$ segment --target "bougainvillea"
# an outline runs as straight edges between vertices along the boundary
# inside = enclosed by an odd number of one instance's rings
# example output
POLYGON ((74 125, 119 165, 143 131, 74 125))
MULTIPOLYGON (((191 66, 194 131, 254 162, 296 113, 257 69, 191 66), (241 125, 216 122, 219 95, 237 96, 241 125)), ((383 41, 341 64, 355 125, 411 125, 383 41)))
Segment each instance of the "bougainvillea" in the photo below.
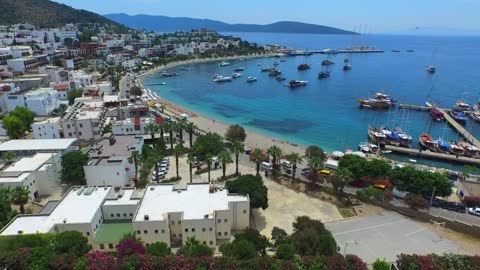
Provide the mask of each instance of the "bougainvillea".
POLYGON ((119 258, 130 255, 135 254, 144 254, 146 253, 146 249, 142 242, 133 236, 129 237, 127 237, 121 240, 117 246, 117 250, 118 252, 119 258))

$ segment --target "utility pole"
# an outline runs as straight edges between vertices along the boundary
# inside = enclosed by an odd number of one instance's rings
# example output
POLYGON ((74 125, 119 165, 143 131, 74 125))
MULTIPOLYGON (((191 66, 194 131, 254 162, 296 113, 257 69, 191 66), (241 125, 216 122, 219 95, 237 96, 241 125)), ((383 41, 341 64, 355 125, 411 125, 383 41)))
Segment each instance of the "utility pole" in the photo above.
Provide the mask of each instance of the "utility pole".
POLYGON ((434 186, 431 196, 429 206, 427 213, 429 213, 430 209, 432 206, 434 195, 436 190, 436 186, 434 186))

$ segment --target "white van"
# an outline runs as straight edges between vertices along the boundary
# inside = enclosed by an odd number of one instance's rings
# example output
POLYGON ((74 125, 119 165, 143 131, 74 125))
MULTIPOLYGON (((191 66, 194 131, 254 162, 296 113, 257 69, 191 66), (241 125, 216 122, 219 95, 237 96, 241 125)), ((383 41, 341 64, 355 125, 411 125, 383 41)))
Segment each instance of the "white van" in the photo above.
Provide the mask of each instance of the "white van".
POLYGON ((262 162, 260 167, 261 167, 262 170, 266 170, 271 171, 273 168, 272 164, 271 164, 267 162, 262 162))

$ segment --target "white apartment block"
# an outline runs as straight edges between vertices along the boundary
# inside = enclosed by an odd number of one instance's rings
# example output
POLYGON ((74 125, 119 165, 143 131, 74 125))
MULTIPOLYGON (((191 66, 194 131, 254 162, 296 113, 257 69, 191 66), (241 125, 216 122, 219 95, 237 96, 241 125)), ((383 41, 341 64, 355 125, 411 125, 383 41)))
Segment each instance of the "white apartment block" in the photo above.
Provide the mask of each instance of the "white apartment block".
POLYGON ((152 118, 128 118, 128 119, 116 121, 112 126, 112 134, 115 135, 142 135, 146 134, 145 129, 148 125, 155 122, 156 121, 152 118))
POLYGON ((21 57, 23 58, 7 59, 7 65, 12 68, 13 71, 18 72, 24 73, 33 69, 39 66, 39 64, 36 57, 21 57))
POLYGON ((47 116, 51 114, 54 110, 58 108, 60 104, 59 104, 56 91, 51 88, 40 88, 35 90, 26 92, 18 92, 12 93, 4 97, 8 112, 12 111, 18 106, 27 108, 34 112, 38 116, 47 116))
POLYGON ((78 101, 68 108, 64 116, 61 120, 61 125, 63 132, 64 138, 77 138, 81 140, 95 140, 100 139, 105 119, 106 110, 101 100, 91 99, 90 100, 78 101))
POLYGON ((33 123, 32 126, 33 135, 34 139, 56 139, 61 138, 60 132, 61 130, 60 122, 61 118, 59 117, 55 117, 53 118, 49 118, 43 121, 33 123))
POLYGON ((213 248, 222 242, 230 240, 234 232, 249 227, 250 204, 248 196, 229 194, 227 190, 222 188, 217 188, 208 184, 190 184, 184 189, 175 189, 174 185, 157 185, 148 185, 144 191, 132 189, 123 189, 116 195, 112 187, 100 186, 73 187, 49 214, 37 215, 22 215, 18 216, 0 231, 0 235, 9 235, 62 232, 69 230, 79 231, 86 237, 95 249, 112 250, 125 233, 135 233, 147 245, 160 241, 171 245, 183 244, 190 237, 194 237, 203 243, 213 248), (116 231, 116 241, 109 237, 107 242, 103 235, 107 230, 111 236, 112 231, 116 231))
POLYGON ((93 82, 91 74, 87 74, 82 71, 70 71, 69 74, 69 76, 71 83, 75 85, 75 88, 81 88, 92 85, 93 82))
POLYGON ((137 151, 141 153, 144 144, 144 140, 142 136, 112 136, 112 137, 98 141, 89 151, 89 161, 84 167, 86 181, 88 185, 110 185, 116 187, 122 187, 128 184, 130 180, 134 178, 135 174, 135 168, 133 162, 128 161, 133 151, 137 151))
POLYGON ((31 155, 40 152, 57 153, 61 156, 69 152, 74 150, 78 150, 78 146, 75 145, 77 139, 22 139, 18 140, 10 140, 0 144, 0 152, 14 152, 20 155, 31 155))
POLYGON ((4 165, 0 172, 0 187, 9 187, 13 189, 18 186, 28 188, 31 200, 36 199, 42 195, 50 195, 58 188, 60 181, 61 164, 60 159, 60 155, 57 153, 37 153, 32 156, 21 158, 11 165, 4 165))

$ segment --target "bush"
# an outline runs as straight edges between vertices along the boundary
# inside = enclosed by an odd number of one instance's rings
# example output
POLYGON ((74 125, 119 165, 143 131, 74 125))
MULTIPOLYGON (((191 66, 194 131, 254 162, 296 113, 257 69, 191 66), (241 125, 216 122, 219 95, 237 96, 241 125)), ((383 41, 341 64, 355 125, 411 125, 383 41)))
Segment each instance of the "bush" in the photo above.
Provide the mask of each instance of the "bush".
POLYGON ((463 199, 463 203, 468 207, 480 207, 480 196, 465 196, 463 199))
POLYGON ((368 270, 367 262, 366 264, 362 259, 355 255, 349 254, 348 253, 345 257, 347 264, 348 269, 351 270, 368 270))
POLYGON ((421 196, 419 195, 412 194, 408 194, 404 199, 404 201, 410 208, 415 209, 425 209, 429 207, 429 202, 421 196))
POLYGON ((295 254, 295 249, 293 245, 289 243, 283 243, 278 246, 276 250, 276 257, 280 259, 289 260, 293 259, 293 258, 295 254))
POLYGON ((373 263, 372 268, 372 270, 390 270, 391 268, 389 263, 384 260, 378 259, 373 263))

